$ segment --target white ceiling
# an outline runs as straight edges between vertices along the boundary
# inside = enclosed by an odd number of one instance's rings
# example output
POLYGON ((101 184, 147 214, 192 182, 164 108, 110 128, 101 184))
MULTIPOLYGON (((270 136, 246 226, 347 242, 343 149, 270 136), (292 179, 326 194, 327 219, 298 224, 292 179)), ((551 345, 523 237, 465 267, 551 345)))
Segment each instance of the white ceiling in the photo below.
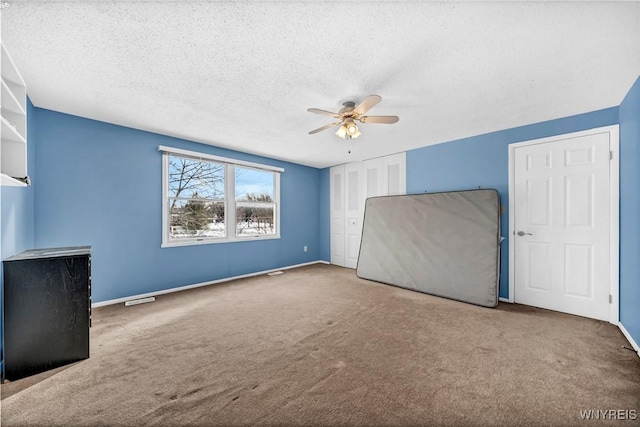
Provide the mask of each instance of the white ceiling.
POLYGON ((497 2, 436 3, 394 1, 286 2, 244 1, 5 1, 10 5, 2 10, 2 39, 24 76, 32 102, 39 107, 317 167, 365 159, 460 138, 619 105, 640 72, 640 2, 497 2), (400 121, 395 125, 363 124, 360 139, 343 141, 330 130, 308 136, 308 131, 332 122, 332 118, 308 113, 309 106, 337 112, 344 101, 358 101, 370 94, 379 94, 384 100, 368 113, 372 115, 399 115, 400 121))

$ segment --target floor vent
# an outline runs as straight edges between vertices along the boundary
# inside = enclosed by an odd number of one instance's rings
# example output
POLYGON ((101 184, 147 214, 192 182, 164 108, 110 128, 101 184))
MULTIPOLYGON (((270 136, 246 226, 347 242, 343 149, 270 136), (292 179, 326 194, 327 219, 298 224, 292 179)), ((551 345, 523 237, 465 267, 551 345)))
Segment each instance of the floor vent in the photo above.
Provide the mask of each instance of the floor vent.
POLYGON ((267 273, 268 276, 274 276, 284 274, 284 272, 282 271, 275 271, 267 273))
POLYGON ((143 298, 134 300, 130 300, 125 302, 125 306, 131 306, 155 301, 155 297, 146 297, 148 298, 143 298))

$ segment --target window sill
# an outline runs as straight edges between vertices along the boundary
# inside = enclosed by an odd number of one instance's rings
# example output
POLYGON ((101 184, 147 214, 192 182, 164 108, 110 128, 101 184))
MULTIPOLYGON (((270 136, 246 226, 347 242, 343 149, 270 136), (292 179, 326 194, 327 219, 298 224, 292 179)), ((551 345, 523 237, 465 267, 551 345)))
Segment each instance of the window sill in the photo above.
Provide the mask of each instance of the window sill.
POLYGON ((161 243, 161 248, 181 247, 186 246, 191 246, 213 244, 223 244, 228 243, 247 242, 251 241, 274 240, 279 239, 282 237, 278 234, 279 235, 267 236, 258 236, 224 239, 207 239, 192 241, 185 241, 166 243, 161 243))

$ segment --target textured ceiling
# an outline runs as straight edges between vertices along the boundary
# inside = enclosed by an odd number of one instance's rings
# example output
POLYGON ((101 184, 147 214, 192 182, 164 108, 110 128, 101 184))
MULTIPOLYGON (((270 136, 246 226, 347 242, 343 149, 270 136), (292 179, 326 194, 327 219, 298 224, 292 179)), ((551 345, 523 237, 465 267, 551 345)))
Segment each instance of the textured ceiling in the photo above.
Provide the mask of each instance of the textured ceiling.
POLYGON ((640 2, 513 2, 483 3, 384 2, 140 1, 6 1, 10 5, 2 10, 2 39, 26 79, 29 95, 35 106, 307 165, 322 167, 394 153, 426 145, 619 105, 640 72, 640 2), (331 129, 311 136, 306 132, 331 122, 332 118, 307 113, 309 106, 337 112, 344 101, 358 101, 370 94, 379 94, 384 100, 369 113, 375 115, 399 115, 400 121, 395 125, 363 124, 361 137, 351 141, 340 140, 331 129))

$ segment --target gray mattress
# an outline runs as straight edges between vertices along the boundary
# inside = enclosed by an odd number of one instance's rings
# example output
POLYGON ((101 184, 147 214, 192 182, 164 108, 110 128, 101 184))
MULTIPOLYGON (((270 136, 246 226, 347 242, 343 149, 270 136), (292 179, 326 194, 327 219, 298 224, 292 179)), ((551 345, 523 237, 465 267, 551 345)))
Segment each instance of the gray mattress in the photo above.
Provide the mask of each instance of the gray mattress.
POLYGON ((491 189, 368 198, 366 202, 360 251, 356 273, 358 277, 483 306, 495 307, 498 302, 499 263, 500 253, 500 204, 498 191, 491 189))

